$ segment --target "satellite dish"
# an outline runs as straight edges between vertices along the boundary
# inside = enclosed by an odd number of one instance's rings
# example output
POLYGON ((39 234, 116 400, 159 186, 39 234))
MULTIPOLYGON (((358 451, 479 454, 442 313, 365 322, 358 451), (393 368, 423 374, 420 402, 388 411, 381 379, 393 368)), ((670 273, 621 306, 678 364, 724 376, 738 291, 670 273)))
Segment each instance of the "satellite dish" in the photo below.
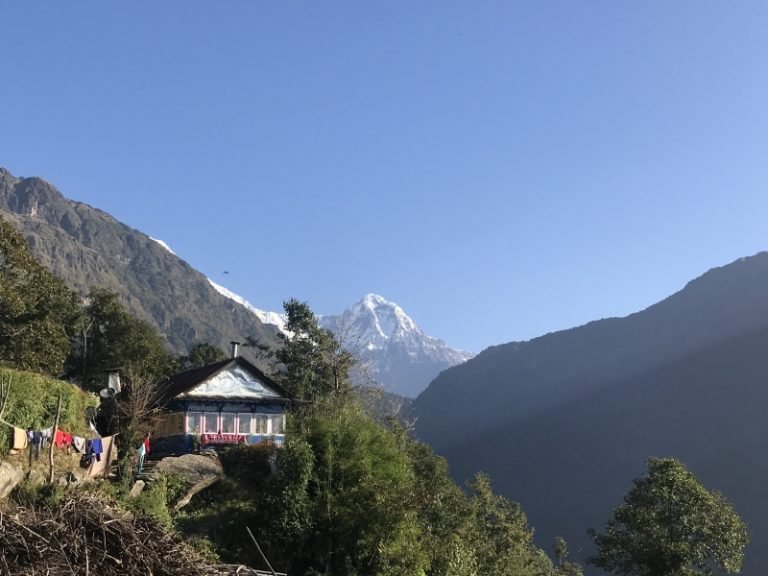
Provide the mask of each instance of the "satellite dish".
POLYGON ((102 389, 99 393, 100 397, 107 399, 113 397, 115 394, 115 390, 112 388, 104 388, 106 389, 102 389))

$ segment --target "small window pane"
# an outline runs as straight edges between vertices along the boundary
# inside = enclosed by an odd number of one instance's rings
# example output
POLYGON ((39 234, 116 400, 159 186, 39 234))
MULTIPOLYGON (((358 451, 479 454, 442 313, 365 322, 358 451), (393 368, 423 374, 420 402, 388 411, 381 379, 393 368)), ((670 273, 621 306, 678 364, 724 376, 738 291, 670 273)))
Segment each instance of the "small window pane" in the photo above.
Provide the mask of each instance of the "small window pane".
POLYGON ((205 413, 205 433, 218 433, 218 413, 205 413))
POLYGON ((238 433, 247 435, 251 433, 251 414, 238 414, 238 433))
POLYGON ((271 430, 272 434, 280 435, 284 434, 284 415, 280 414, 281 415, 273 415, 271 418, 272 425, 271 430))
POLYGON ((202 414, 198 413, 188 413, 187 418, 187 433, 194 434, 200 434, 202 429, 201 426, 202 414))
POLYGON ((234 434, 235 430, 235 413, 222 413, 221 418, 221 433, 230 434, 234 434))
POLYGON ((254 416, 254 434, 268 434, 268 415, 258 414, 254 416))

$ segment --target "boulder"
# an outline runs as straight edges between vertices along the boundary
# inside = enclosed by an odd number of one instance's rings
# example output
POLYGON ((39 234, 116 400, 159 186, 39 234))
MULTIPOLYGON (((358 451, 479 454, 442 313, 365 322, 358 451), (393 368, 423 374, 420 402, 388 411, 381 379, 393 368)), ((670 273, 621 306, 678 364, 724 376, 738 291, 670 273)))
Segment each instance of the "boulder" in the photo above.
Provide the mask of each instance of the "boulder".
POLYGON ((23 470, 20 466, 16 466, 6 462, 2 462, 0 465, 0 499, 6 498, 17 484, 23 480, 24 476, 23 470))
POLYGON ((159 461, 152 469, 151 476, 162 474, 171 474, 181 476, 190 485, 194 485, 204 480, 207 480, 213 477, 219 477, 223 475, 223 469, 218 459, 212 457, 192 454, 187 454, 177 457, 167 457, 159 461))
POLYGON ((143 490, 145 486, 145 482, 142 480, 137 480, 134 484, 129 493, 129 498, 134 498, 138 497, 143 490))
POLYGON ((28 471, 27 476, 27 480, 28 484, 33 485, 41 485, 46 483, 47 479, 45 475, 38 469, 33 468, 28 471))

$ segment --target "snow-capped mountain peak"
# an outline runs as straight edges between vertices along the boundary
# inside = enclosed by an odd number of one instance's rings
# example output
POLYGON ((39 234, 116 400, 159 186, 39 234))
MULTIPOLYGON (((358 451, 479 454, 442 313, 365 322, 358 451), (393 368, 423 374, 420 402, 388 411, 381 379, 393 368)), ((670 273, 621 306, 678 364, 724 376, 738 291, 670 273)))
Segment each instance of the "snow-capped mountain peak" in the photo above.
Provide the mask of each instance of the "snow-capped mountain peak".
MULTIPOLYGON (((318 324, 334 332, 343 346, 360 360, 362 368, 355 376, 364 384, 378 383, 388 391, 415 398, 442 370, 470 359, 473 354, 451 348, 443 341, 425 334, 399 305, 371 292, 339 315, 318 316, 318 324)), ((246 307, 264 323, 272 324, 285 333, 286 315, 257 309, 245 299, 222 286, 208 279, 212 287, 222 295, 246 307)))
POLYGON ((400 306, 376 294, 368 294, 339 315, 318 317, 320 324, 334 332, 345 347, 359 357, 368 370, 367 376, 390 391, 407 396, 416 396, 442 370, 465 361, 472 357, 470 353, 452 349, 443 341, 426 335, 404 311, 400 306))
POLYGON ((403 310, 400 306, 376 294, 368 294, 351 306, 340 315, 324 316, 319 317, 320 324, 334 331, 344 344, 353 349, 362 345, 369 350, 384 348, 392 340, 400 340, 408 338, 409 334, 425 336, 415 323, 403 310))

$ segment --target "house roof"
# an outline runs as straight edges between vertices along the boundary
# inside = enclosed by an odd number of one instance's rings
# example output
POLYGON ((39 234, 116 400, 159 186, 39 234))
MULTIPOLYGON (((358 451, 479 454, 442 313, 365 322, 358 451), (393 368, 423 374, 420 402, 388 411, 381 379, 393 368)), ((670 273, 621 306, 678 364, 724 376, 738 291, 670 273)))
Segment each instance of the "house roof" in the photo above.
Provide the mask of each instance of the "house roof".
POLYGON ((222 371, 238 366, 246 370, 255 376, 267 386, 279 394, 286 400, 293 400, 288 392, 271 378, 266 375, 257 367, 246 359, 238 356, 192 369, 172 375, 160 384, 161 389, 160 404, 166 404, 178 396, 189 391, 222 371))

